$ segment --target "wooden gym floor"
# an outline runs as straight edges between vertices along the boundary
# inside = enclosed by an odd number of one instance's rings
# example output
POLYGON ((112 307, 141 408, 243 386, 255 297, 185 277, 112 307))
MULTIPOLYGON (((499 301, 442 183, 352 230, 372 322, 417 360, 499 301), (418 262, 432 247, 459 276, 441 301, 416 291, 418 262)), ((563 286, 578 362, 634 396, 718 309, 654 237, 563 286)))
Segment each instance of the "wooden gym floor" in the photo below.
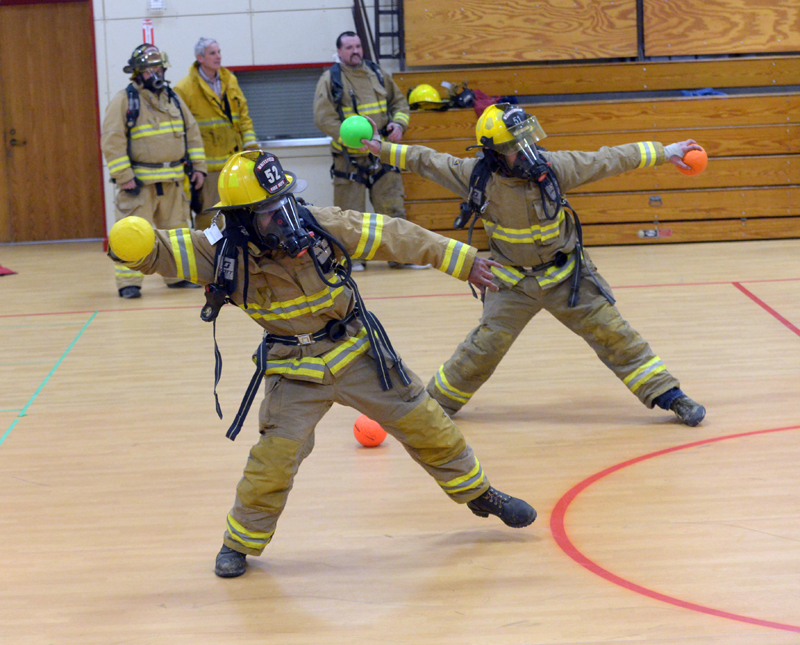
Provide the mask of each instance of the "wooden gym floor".
MULTIPOLYGON (((609 644, 787 645, 800 643, 800 297, 800 240, 781 241, 596 248, 591 254, 615 291, 622 314, 646 337, 688 394, 708 407, 707 421, 694 430, 677 424, 670 413, 643 408, 583 344, 544 312, 533 321, 493 377, 456 419, 496 487, 532 502, 540 514, 533 527, 516 531, 452 503, 390 437, 379 449, 360 448, 351 434, 357 411, 335 406, 318 427, 316 449, 302 467, 273 542, 242 578, 222 581, 212 573, 227 513, 255 431, 255 410, 235 444, 223 437, 254 367, 250 359, 261 331, 240 312, 224 308, 216 330, 225 365, 219 392, 225 420, 214 414, 212 329, 199 320, 202 292, 167 290, 159 277, 146 278, 143 299, 124 302, 115 294, 112 265, 96 242, 0 247, 0 263, 19 274, 0 277, 0 641, 4 645, 218 645, 295 644, 568 645, 609 644)), ((465 285, 434 271, 392 271, 374 263, 357 281, 408 365, 426 380, 476 323, 481 309, 465 285)))

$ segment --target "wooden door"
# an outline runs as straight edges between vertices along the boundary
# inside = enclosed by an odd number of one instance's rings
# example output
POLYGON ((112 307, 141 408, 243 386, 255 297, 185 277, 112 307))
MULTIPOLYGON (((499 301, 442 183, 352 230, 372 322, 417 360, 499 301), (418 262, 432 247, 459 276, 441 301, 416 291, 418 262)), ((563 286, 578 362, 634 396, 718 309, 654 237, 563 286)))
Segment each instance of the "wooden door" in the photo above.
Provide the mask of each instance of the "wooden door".
POLYGON ((90 2, 77 1, 6 6, 0 7, 0 121, 3 129, 3 152, 0 162, 0 242, 99 238, 105 235, 92 18, 90 2))

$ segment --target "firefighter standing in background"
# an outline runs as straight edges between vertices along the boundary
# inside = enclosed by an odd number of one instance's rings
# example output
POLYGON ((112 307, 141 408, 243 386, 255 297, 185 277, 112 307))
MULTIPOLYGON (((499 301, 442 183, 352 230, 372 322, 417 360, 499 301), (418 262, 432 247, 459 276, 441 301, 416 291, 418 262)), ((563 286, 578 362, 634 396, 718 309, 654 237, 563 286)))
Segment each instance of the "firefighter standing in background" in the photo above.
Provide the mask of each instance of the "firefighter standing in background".
MULTIPOLYGON (((116 221, 134 214, 161 228, 172 229, 185 227, 190 218, 190 210, 184 187, 184 175, 188 172, 190 180, 198 190, 202 187, 206 170, 202 140, 195 120, 188 108, 163 79, 168 63, 167 55, 153 45, 143 44, 136 48, 123 71, 131 75, 131 84, 115 96, 107 108, 102 128, 101 146, 112 181, 116 184, 115 215, 116 221)), ((142 273, 117 265, 115 277, 120 298, 136 298, 141 297, 142 273)), ((189 288, 197 286, 188 281, 169 278, 165 280, 170 288, 189 288)))
MULTIPOLYGON (((188 74, 175 85, 175 90, 189 107, 199 126, 203 141, 208 172, 202 191, 198 211, 209 208, 220 201, 217 184, 220 171, 230 156, 247 148, 256 148, 256 136, 245 97, 240 88, 236 76, 229 70, 221 66, 221 50, 216 40, 209 38, 200 38, 195 47, 196 62, 192 64, 188 74)), ((211 220, 211 215, 198 212, 195 219, 195 228, 206 229, 211 220)))
MULTIPOLYGON (((331 138, 333 161, 331 170, 334 186, 334 205, 348 210, 366 211, 366 193, 368 189, 371 202, 376 212, 405 219, 404 191, 402 179, 397 168, 384 164, 364 149, 349 149, 340 141, 339 132, 342 121, 355 113, 371 118, 377 125, 378 132, 390 142, 399 143, 409 123, 409 105, 405 97, 390 75, 373 62, 364 59, 361 41, 355 32, 341 33, 336 42, 338 62, 323 73, 316 87, 314 102, 314 120, 317 127, 331 138)), ((391 268, 428 268, 419 265, 390 262, 391 268)), ((353 270, 363 270, 367 265, 356 262, 353 270)))
POLYGON ((153 231, 148 223, 133 217, 118 222, 109 233, 109 255, 137 270, 193 280, 206 285, 207 304, 201 317, 213 321, 225 301, 238 306, 266 331, 256 354, 256 373, 227 436, 234 439, 265 376, 265 397, 259 411, 260 438, 251 452, 230 513, 215 569, 217 576, 234 578, 246 572, 246 555, 260 555, 272 538, 299 466, 314 448, 314 428, 334 402, 357 409, 377 421, 393 435, 454 502, 464 503, 478 516, 496 515, 507 525, 518 528, 532 524, 537 514, 528 504, 492 488, 480 464, 459 430, 395 353, 379 322, 367 311, 349 272, 350 257, 428 263, 459 279, 492 289, 491 261, 477 257, 475 249, 394 217, 299 205, 293 194, 304 190, 306 182, 283 170, 277 158, 269 152, 257 151, 235 154, 222 170, 220 180, 221 208, 227 218, 224 231, 153 231))
POLYGON ((535 143, 546 136, 536 120, 518 107, 505 104, 488 106, 476 124, 477 145, 483 149, 483 158, 462 159, 424 147, 366 142, 369 149, 384 161, 419 174, 468 199, 470 215, 480 216, 488 236, 492 257, 503 266, 491 268, 499 291, 486 291, 480 325, 473 330, 429 382, 427 390, 452 417, 490 377, 523 328, 543 308, 589 344, 599 357, 644 405, 673 411, 682 423, 695 427, 705 417, 705 409, 682 392, 679 383, 645 341, 619 314, 609 285, 596 271, 583 245, 579 219, 562 195, 579 186, 639 168, 671 163, 688 169, 681 159, 687 151, 700 148, 692 139, 665 147, 658 142, 643 142, 603 148, 594 153, 565 151, 545 152, 535 143))

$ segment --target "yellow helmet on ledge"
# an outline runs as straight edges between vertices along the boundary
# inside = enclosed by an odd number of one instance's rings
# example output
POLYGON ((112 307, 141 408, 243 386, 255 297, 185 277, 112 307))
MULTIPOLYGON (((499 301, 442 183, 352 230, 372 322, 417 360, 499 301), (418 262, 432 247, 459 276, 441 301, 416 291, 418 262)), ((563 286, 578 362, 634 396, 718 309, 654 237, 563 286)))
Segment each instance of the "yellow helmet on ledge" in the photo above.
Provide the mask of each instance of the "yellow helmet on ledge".
POLYGON ((449 108, 449 102, 441 99, 439 92, 432 86, 428 84, 420 84, 409 91, 408 98, 409 104, 412 109, 433 110, 443 110, 449 108))

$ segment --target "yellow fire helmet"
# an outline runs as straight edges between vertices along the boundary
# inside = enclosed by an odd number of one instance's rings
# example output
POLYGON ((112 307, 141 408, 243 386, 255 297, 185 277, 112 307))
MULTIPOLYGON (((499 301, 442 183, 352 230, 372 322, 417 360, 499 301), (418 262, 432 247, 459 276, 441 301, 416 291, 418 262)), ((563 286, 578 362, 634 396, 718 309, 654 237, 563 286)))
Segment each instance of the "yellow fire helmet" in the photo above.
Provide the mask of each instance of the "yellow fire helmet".
POLYGON ((535 116, 529 115, 519 107, 508 104, 495 104, 487 107, 479 118, 476 127, 476 137, 477 145, 492 149, 502 154, 509 154, 546 137, 535 116))
POLYGON ((161 51, 153 45, 145 43, 137 47, 133 52, 127 64, 123 69, 125 73, 137 76, 147 69, 161 67, 166 68, 170 66, 167 53, 161 51))
POLYGON ((272 153, 261 150, 250 150, 238 153, 230 157, 221 171, 218 182, 220 201, 209 210, 228 210, 245 207, 252 207, 274 201, 287 194, 302 192, 307 186, 307 181, 298 178, 292 173, 284 171, 277 157, 272 153))
POLYGON ((408 97, 409 104, 412 109, 433 110, 441 110, 445 109, 449 106, 449 102, 442 99, 437 89, 428 84, 420 84, 415 87, 409 92, 408 97))

